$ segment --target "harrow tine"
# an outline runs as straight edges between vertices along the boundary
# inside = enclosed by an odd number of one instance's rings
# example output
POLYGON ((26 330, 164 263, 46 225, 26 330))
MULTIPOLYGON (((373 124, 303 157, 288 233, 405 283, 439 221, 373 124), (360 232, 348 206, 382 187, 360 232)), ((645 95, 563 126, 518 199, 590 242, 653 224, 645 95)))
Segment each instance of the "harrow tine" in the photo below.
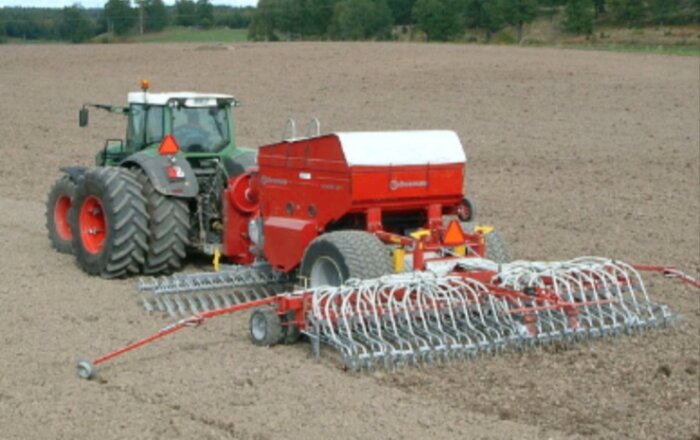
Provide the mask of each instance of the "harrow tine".
POLYGON ((164 277, 141 279, 138 287, 144 307, 148 311, 163 311, 174 317, 185 316, 245 303, 270 297, 288 288, 292 281, 288 276, 273 271, 269 265, 260 263, 249 266, 225 266, 222 271, 211 273, 182 273, 164 277))

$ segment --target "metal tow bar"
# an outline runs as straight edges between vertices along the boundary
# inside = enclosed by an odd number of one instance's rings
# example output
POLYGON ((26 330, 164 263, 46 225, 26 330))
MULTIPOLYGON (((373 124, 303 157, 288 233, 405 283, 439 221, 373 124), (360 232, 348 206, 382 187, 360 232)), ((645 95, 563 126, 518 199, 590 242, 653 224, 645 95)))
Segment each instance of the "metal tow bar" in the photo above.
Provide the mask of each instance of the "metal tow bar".
POLYGON ((278 297, 272 297, 261 299, 241 304, 238 304, 223 308, 207 311, 182 319, 165 327, 152 335, 125 346, 91 361, 87 359, 81 359, 77 364, 77 373, 79 377, 89 380, 94 378, 97 373, 97 366, 119 356, 186 328, 197 327, 207 320, 215 317, 265 305, 278 301, 278 297))

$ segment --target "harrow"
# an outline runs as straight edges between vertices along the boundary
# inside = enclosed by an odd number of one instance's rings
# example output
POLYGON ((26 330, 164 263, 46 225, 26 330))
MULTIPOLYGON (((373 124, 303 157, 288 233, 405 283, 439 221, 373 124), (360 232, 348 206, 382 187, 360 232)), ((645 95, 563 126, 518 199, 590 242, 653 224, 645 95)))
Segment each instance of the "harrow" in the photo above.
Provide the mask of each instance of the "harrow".
POLYGON ((184 317, 153 335, 91 361, 80 360, 77 373, 84 378, 93 378, 99 364, 185 328, 196 327, 211 318, 253 308, 250 323, 250 336, 255 344, 264 345, 295 342, 302 334, 310 340, 313 354, 319 358, 322 344, 338 352, 344 368, 355 371, 380 367, 392 369, 402 366, 472 358, 481 355, 556 343, 566 345, 625 334, 636 334, 646 330, 671 325, 680 318, 666 307, 649 299, 640 271, 659 272, 700 288, 698 281, 672 268, 660 266, 635 266, 606 258, 585 257, 561 262, 516 262, 501 264, 482 258, 463 258, 433 263, 426 271, 392 275, 368 280, 353 279, 338 287, 322 287, 280 292, 292 280, 279 277, 266 267, 227 267, 219 274, 193 274, 141 281, 139 290, 146 311, 160 310, 174 317, 184 317))

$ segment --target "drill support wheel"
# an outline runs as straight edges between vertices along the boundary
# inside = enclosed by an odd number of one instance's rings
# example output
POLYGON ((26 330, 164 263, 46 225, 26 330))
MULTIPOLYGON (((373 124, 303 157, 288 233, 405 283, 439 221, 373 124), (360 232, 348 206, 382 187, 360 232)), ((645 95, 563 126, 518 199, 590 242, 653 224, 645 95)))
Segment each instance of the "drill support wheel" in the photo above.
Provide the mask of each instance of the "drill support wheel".
POLYGON ((256 345, 261 346, 273 346, 278 344, 283 341, 285 334, 283 331, 280 318, 275 309, 268 307, 255 309, 251 315, 249 325, 251 341, 256 345))

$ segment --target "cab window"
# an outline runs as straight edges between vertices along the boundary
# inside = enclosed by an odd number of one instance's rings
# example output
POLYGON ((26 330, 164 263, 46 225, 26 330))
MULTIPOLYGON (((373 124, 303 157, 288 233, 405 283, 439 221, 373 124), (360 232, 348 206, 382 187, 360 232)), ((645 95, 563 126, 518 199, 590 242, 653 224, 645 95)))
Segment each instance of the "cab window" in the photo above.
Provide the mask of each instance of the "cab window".
POLYGON ((163 107, 149 107, 142 105, 131 105, 129 111, 129 120, 127 138, 127 149, 130 151, 137 151, 153 143, 159 142, 163 139, 164 124, 163 107))
POLYGON ((225 108, 215 107, 189 108, 182 106, 173 108, 172 115, 173 134, 180 148, 186 152, 217 152, 226 146, 230 141, 227 113, 225 108))

